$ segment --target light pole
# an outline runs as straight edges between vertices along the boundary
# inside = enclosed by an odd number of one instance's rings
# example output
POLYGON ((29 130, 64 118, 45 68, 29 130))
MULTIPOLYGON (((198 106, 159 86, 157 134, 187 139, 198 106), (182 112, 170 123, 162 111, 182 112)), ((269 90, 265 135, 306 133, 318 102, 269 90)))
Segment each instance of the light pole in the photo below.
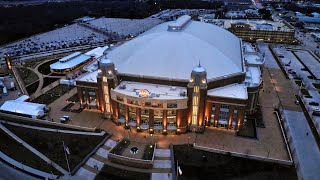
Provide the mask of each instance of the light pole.
POLYGON ((71 175, 70 168, 69 164, 66 150, 66 145, 65 147, 64 141, 62 141, 63 145, 64 152, 67 164, 69 175, 70 177, 71 175))

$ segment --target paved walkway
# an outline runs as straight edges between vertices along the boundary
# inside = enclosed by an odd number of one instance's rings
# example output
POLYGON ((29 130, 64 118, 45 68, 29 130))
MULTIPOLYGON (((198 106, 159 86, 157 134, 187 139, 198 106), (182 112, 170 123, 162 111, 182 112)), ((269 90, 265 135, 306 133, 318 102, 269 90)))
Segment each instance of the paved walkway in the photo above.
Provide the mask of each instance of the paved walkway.
POLYGON ((170 149, 155 149, 155 158, 153 168, 158 171, 160 171, 161 172, 152 173, 151 176, 151 180, 171 180, 172 178, 172 169, 171 158, 171 154, 170 149))
POLYGON ((275 68, 280 69, 280 68, 274 58, 270 51, 268 46, 270 45, 266 43, 257 43, 258 48, 261 53, 265 55, 265 67, 271 68, 275 68))
POLYGON ((29 67, 26 68, 30 70, 33 72, 37 75, 39 80, 39 84, 37 89, 34 94, 39 94, 43 86, 44 81, 42 75, 39 71, 35 71, 33 68, 29 67))
POLYGON ((310 180, 314 180, 319 179, 320 175, 320 152, 316 142, 310 128, 308 123, 303 113, 304 112, 299 112, 287 110, 283 111, 284 124, 286 125, 288 133, 290 136, 289 141, 292 146, 291 147, 294 156, 296 167, 298 171, 298 175, 301 175, 300 179, 310 180))
POLYGON ((21 179, 26 180, 37 180, 38 178, 33 177, 29 175, 15 169, 0 161, 0 179, 5 180, 17 180, 21 179))
POLYGON ((118 143, 110 139, 108 139, 104 145, 100 147, 96 153, 91 157, 88 160, 77 172, 72 178, 73 179, 78 179, 89 180, 93 180, 98 173, 100 172, 103 167, 105 163, 103 162, 106 161, 108 158, 108 154, 111 149, 118 143))

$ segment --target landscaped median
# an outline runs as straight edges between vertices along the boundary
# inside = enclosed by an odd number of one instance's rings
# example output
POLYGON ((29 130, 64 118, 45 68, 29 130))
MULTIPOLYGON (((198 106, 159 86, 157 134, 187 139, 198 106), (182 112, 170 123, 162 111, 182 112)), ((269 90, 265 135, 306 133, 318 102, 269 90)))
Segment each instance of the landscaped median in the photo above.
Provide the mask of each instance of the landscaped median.
MULTIPOLYGON (((3 125, 14 134, 20 138, 52 161, 60 166, 68 172, 68 168, 66 160, 65 153, 67 153, 68 160, 70 167, 71 171, 78 166, 87 155, 88 154, 93 151, 93 149, 103 141, 108 134, 106 133, 93 133, 89 132, 73 131, 67 130, 58 132, 54 129, 38 128, 35 126, 31 128, 19 126, 11 124, 7 124, 3 123, 3 125), (65 148, 63 146, 63 141, 65 145, 65 148)), ((42 171, 50 172, 52 169, 55 170, 52 166, 41 163, 36 163, 38 159, 42 160, 31 152, 21 154, 20 148, 17 147, 7 148, 5 149, 10 149, 11 154, 6 154, 14 159, 16 156, 20 158, 16 161, 32 162, 36 162, 30 166, 37 169, 47 168, 42 171)), ((62 173, 57 172, 58 176, 62 173)), ((1 138, 1 145, 2 143, 2 136, 1 138)), ((19 143, 16 144, 21 146, 19 143)))

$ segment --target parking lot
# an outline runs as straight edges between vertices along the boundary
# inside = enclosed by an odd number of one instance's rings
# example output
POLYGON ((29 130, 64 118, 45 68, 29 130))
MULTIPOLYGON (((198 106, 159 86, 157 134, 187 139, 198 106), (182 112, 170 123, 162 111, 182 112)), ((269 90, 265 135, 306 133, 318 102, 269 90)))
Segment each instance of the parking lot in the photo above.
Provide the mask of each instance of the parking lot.
POLYGON ((296 84, 295 87, 295 93, 299 94, 311 117, 315 127, 317 128, 318 134, 320 134, 320 117, 313 112, 320 111, 319 102, 320 104, 320 91, 319 86, 320 73, 319 68, 320 70, 320 64, 319 59, 313 56, 307 51, 302 49, 299 46, 295 47, 277 46, 273 48, 280 60, 281 64, 291 80, 292 84, 296 84), (303 81, 302 85, 299 81, 303 81))

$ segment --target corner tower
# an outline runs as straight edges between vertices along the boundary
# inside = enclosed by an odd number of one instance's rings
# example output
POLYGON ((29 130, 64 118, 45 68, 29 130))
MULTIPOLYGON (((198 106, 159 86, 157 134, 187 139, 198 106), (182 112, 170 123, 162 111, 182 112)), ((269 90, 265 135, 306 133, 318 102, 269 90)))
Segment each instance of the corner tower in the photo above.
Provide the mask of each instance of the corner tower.
POLYGON ((112 107, 112 105, 110 95, 110 89, 116 87, 118 83, 117 76, 117 74, 114 63, 109 59, 106 57, 106 53, 104 53, 104 56, 99 60, 98 61, 98 73, 97 77, 98 91, 99 97, 103 97, 99 99, 99 103, 101 108, 100 108, 103 113, 104 117, 108 118, 111 117, 113 110, 114 112, 114 107, 112 107))
POLYGON ((200 62, 199 65, 192 70, 191 77, 187 87, 188 89, 188 105, 189 111, 188 122, 189 130, 192 131, 199 132, 203 132, 205 123, 204 121, 205 107, 205 102, 207 94, 207 72, 205 68, 200 65, 200 62))

